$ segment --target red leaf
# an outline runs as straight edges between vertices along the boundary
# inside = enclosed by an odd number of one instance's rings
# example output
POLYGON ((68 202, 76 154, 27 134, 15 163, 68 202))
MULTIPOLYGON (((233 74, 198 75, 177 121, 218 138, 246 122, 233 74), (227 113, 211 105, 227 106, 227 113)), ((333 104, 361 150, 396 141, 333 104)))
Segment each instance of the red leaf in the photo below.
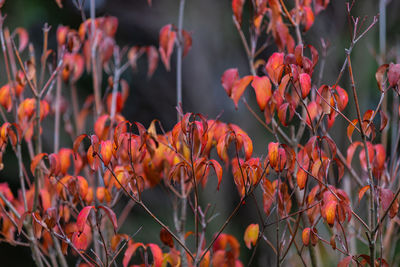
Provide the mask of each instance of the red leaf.
POLYGON ((266 67, 265 67, 269 77, 276 86, 279 82, 282 75, 284 64, 284 53, 273 53, 267 62, 266 67))
POLYGON ((160 239, 163 243, 164 244, 169 247, 172 248, 174 247, 174 240, 171 234, 164 228, 162 228, 160 232, 160 239))
POLYGON ((222 168, 219 163, 215 160, 211 159, 210 161, 209 159, 209 164, 213 167, 217 176, 218 182, 217 190, 219 190, 219 187, 222 180, 222 176, 223 174, 222 168))
POLYGON ((278 109, 278 114, 277 114, 279 119, 283 126, 287 126, 288 124, 286 122, 286 115, 289 104, 290 103, 285 103, 281 105, 280 105, 278 109))
POLYGON ((301 73, 299 77, 299 80, 301 88, 301 94, 303 99, 305 99, 308 95, 311 89, 311 80, 310 76, 306 73, 301 73))
POLYGON ((158 55, 157 49, 153 46, 149 46, 146 48, 148 64, 148 70, 147 75, 150 79, 154 73, 158 65, 159 56, 158 55))
POLYGON ((163 259, 163 255, 162 251, 158 245, 150 243, 151 244, 147 244, 147 245, 150 249, 152 253, 153 259, 153 265, 151 266, 157 267, 161 267, 162 265, 163 259))
POLYGON ((94 206, 87 206, 83 208, 78 215, 76 223, 77 228, 79 232, 83 232, 84 228, 86 224, 86 222, 91 210, 95 208, 94 206))
POLYGON ((261 77, 255 76, 253 78, 252 84, 251 84, 255 91, 257 102, 261 111, 265 111, 264 110, 272 94, 271 89, 271 84, 269 78, 266 76, 261 77))
POLYGON ((143 243, 133 243, 131 240, 128 244, 128 247, 125 252, 123 260, 123 267, 127 267, 131 258, 134 254, 137 249, 137 248, 141 247, 145 249, 146 248, 143 243))
POLYGON ((170 69, 170 58, 173 51, 173 49, 176 37, 176 32, 172 30, 172 26, 173 25, 169 24, 165 26, 160 30, 159 39, 159 51, 161 56, 161 60, 162 60, 168 72, 170 69))
POLYGON ((191 33, 188 32, 184 30, 182 30, 182 35, 184 43, 183 56, 184 58, 190 50, 192 46, 192 40, 191 33))
POLYGON ((343 111, 347 105, 348 103, 348 95, 346 91, 342 88, 340 86, 336 86, 336 87, 332 89, 334 89, 336 90, 338 97, 336 100, 337 101, 338 109, 341 111, 343 111))
POLYGON ((225 71, 221 78, 222 85, 226 92, 229 97, 231 97, 232 91, 233 86, 235 82, 239 79, 239 76, 238 69, 237 69, 232 68, 225 71))
POLYGON ((44 157, 48 155, 47 153, 41 153, 37 155, 32 159, 31 163, 30 168, 32 174, 35 174, 35 169, 36 171, 37 166, 43 158, 44 157))
POLYGON ((389 70, 387 74, 388 79, 390 88, 391 87, 395 87, 398 86, 400 79, 400 64, 395 64, 391 63, 389 66, 389 70))
POLYGON ((58 154, 53 153, 49 155, 50 173, 53 174, 57 175, 60 172, 61 168, 61 162, 59 157, 58 154))
POLYGON ((359 190, 358 197, 358 201, 360 202, 366 192, 366 191, 370 189, 370 185, 366 185, 368 186, 365 186, 359 190))
POLYGON ((23 28, 19 27, 14 30, 13 35, 18 33, 19 41, 18 51, 21 52, 25 49, 28 44, 29 39, 28 32, 23 28))
POLYGON ((118 224, 116 216, 112 209, 110 209, 110 208, 106 206, 101 205, 99 206, 98 207, 98 208, 103 209, 108 217, 112 223, 114 228, 114 231, 115 233, 118 227, 118 224))
POLYGON ((352 259, 352 256, 347 256, 341 260, 338 264, 337 267, 348 267, 352 259))
POLYGON ((239 24, 241 24, 242 20, 243 4, 244 6, 245 0, 232 0, 232 9, 235 17, 239 24))
POLYGON ((313 24, 315 19, 314 14, 311 8, 306 6, 304 6, 303 9, 304 14, 303 15, 303 22, 305 25, 304 31, 308 31, 309 29, 313 24))
POLYGON ((355 151, 358 146, 363 144, 360 143, 362 142, 356 141, 358 142, 354 142, 348 147, 347 152, 347 157, 346 161, 348 166, 351 166, 351 162, 355 151))
POLYGON ((80 250, 85 250, 88 244, 88 242, 86 234, 82 232, 74 232, 72 238, 72 242, 77 249, 80 250))
POLYGON ((232 92, 231 97, 233 99, 235 106, 236 110, 238 107, 238 103, 245 90, 249 84, 253 79, 253 76, 249 75, 247 76, 245 76, 239 80, 237 80, 234 84, 232 88, 232 92))

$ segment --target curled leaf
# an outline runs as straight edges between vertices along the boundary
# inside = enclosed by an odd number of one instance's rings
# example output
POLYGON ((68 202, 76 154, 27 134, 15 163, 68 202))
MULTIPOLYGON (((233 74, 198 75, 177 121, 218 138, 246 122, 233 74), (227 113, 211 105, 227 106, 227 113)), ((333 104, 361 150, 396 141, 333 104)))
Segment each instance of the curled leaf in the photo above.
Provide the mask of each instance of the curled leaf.
POLYGON ((32 159, 30 167, 30 169, 32 173, 33 174, 34 174, 38 164, 40 163, 43 158, 43 157, 47 156, 47 153, 41 153, 37 155, 32 159))
POLYGON ((103 209, 113 225, 114 229, 114 231, 116 231, 118 227, 117 219, 115 214, 113 210, 106 206, 101 205, 99 206, 98 207, 98 208, 103 209))

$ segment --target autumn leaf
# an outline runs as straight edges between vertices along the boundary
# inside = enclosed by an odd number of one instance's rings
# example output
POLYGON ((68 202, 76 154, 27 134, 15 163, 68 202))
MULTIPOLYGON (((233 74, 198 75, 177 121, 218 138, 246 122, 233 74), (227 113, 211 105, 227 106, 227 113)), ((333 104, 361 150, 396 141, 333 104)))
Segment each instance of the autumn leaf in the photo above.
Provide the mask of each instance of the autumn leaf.
POLYGON ((234 82, 232 89, 232 91, 231 98, 233 99, 235 106, 236 110, 238 107, 238 103, 245 90, 250 83, 253 79, 253 76, 249 75, 248 76, 244 76, 244 77, 234 82))
POLYGON ((176 37, 176 32, 172 30, 172 26, 173 25, 169 24, 165 26, 160 30, 159 39, 159 52, 161 56, 161 59, 165 66, 168 72, 170 69, 170 58, 173 51, 173 49, 176 37))
POLYGON ((244 235, 244 240, 246 245, 250 250, 252 244, 254 247, 258 239, 259 231, 259 225, 257 224, 250 224, 246 229, 244 235))
POLYGON ((299 79, 301 90, 301 94, 303 99, 305 99, 308 95, 311 89, 311 80, 310 76, 306 73, 301 73, 299 77, 299 79))
POLYGON ((266 76, 261 77, 255 76, 254 76, 251 84, 254 89, 255 92, 258 105, 261 111, 265 111, 264 110, 272 94, 271 87, 271 83, 268 77, 266 76))
POLYGON ((245 0, 232 0, 232 8, 235 18, 240 25, 242 21, 243 4, 244 6, 245 0))
POLYGON ((76 223, 76 225, 78 229, 78 231, 82 233, 86 224, 86 222, 91 210, 95 208, 94 206, 87 206, 83 208, 78 215, 76 223))

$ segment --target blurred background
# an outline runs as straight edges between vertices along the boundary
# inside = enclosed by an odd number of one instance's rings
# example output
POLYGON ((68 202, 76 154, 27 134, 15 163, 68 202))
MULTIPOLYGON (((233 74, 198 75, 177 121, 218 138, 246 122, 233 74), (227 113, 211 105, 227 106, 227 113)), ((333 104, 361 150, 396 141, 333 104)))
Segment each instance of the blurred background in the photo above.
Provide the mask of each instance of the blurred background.
MULTIPOLYGON (((245 130, 253 140, 255 155, 265 155, 267 143, 273 140, 268 133, 254 118, 241 102, 237 111, 221 86, 221 76, 226 69, 234 67, 239 69, 240 76, 249 75, 249 70, 246 55, 232 20, 231 0, 210 0, 194 1, 186 0, 184 29, 192 33, 193 43, 192 49, 183 60, 183 110, 187 112, 201 112, 209 118, 216 118, 220 113, 222 121, 235 123, 245 130)), ((176 57, 175 52, 171 59, 171 71, 167 72, 160 62, 156 71, 151 79, 146 78, 147 64, 146 59, 139 59, 137 71, 127 70, 122 77, 130 83, 130 95, 123 111, 125 118, 131 121, 139 121, 147 127, 154 118, 160 120, 167 131, 176 123, 176 83, 175 62, 176 57)), ((116 39, 119 46, 152 45, 158 46, 158 38, 160 27, 170 23, 177 25, 179 0, 153 0, 153 6, 149 7, 146 0, 96 0, 96 16, 109 15, 118 17, 119 23, 116 39)), ((6 0, 2 13, 7 15, 5 24, 11 31, 17 27, 23 27, 28 30, 30 39, 37 51, 41 51, 42 43, 42 29, 46 21, 52 28, 50 34, 50 47, 54 49, 56 45, 55 33, 58 25, 62 24, 77 29, 81 22, 81 15, 70 0, 63 1, 64 8, 60 10, 53 0, 6 0)), ((327 9, 318 15, 312 28, 304 35, 305 44, 311 44, 321 52, 321 39, 330 44, 321 83, 334 84, 345 57, 345 48, 349 46, 350 40, 345 0, 332 0, 327 9)), ((379 51, 378 24, 356 46, 353 53, 352 62, 362 108, 375 107, 379 99, 379 93, 376 85, 375 74, 378 65, 376 55, 379 51)), ((219 215, 209 226, 209 236, 219 228, 238 201, 238 195, 229 173, 225 172, 221 189, 216 195, 216 184, 212 181, 202 193, 203 205, 210 203, 219 215)), ((142 242, 159 242, 159 227, 139 208, 135 207, 120 232, 132 234, 141 228, 134 240, 142 242)), ((397 13, 400 9, 400 1, 388 1, 387 16, 387 62, 396 61, 397 52, 400 48, 399 29, 400 18, 397 13)), ((241 244, 241 259, 245 264, 248 260, 250 253, 243 243, 244 228, 250 223, 257 223, 257 217, 252 203, 248 203, 234 219, 225 232, 236 236, 241 244)), ((158 187, 145 194, 145 201, 157 215, 170 225, 174 225, 171 210, 172 205, 164 188, 158 187)), ((1 266, 33 266, 29 248, 14 247, 1 243, 0 248, 1 266)), ((378 1, 361 0, 354 3, 353 16, 366 17, 364 25, 368 25, 379 12, 378 1)), ((275 262, 272 249, 262 245, 253 264, 255 266, 266 266, 275 262)), ((338 122, 331 131, 338 145, 342 147, 349 144, 344 130, 347 125, 338 117, 338 122)), ((7 168, 0 173, 0 182, 8 181, 14 190, 18 188, 17 169, 7 168)), ((92 89, 91 79, 84 77, 77 83, 81 104, 92 89)), ((49 138, 44 137, 45 150, 52 151, 52 122, 45 122, 50 126, 44 129, 44 135, 48 134, 49 138)), ((248 89, 244 96, 255 109, 256 103, 254 93, 248 89)), ((277 49, 273 44, 259 57, 266 60, 277 49)), ((347 75, 338 84, 345 89, 350 89, 347 75)), ((15 164, 15 157, 5 156, 4 162, 6 166, 15 164)), ((71 146, 70 138, 62 138, 62 146, 71 146)), ((248 2, 244 9, 244 25, 248 16, 248 2)), ((0 80, 4 85, 6 81, 5 75, 0 75, 0 80)), ((349 107, 346 111, 349 114, 356 112, 349 107)), ((290 256, 286 262, 289 267, 292 263, 290 256)), ((194 220, 188 219, 188 230, 192 227, 190 223, 194 220)), ((319 64, 315 72, 319 72, 319 64)))

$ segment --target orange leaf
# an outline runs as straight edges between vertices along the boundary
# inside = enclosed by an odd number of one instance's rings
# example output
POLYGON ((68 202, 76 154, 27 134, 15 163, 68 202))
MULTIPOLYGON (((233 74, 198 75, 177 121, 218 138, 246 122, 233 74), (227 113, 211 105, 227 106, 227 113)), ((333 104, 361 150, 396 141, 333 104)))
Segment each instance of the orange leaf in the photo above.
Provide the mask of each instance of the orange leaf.
POLYGON ((368 186, 365 186, 359 190, 358 197, 358 201, 360 202, 367 190, 370 189, 370 185, 366 185, 368 186))
POLYGON ((246 229, 244 235, 244 240, 246 245, 250 250, 252 244, 254 247, 258 239, 259 231, 259 225, 257 224, 250 224, 246 229))
POLYGON ((110 140, 106 140, 101 142, 101 155, 105 165, 106 166, 108 165, 112 157, 113 145, 111 141, 110 140))
POLYGON ((249 84, 253 79, 253 76, 249 75, 247 76, 245 76, 239 80, 235 81, 233 85, 232 90, 231 98, 233 99, 235 106, 236 110, 238 107, 238 103, 245 90, 249 84))
POLYGON ((91 210, 95 208, 94 206, 87 206, 83 208, 78 215, 76 223, 77 228, 79 232, 83 232, 84 228, 86 224, 86 222, 91 210))
POLYGON ((311 125, 311 123, 315 118, 318 114, 318 110, 317 103, 315 101, 311 101, 307 106, 308 114, 309 112, 310 116, 307 116, 306 121, 307 124, 310 125, 311 125))
POLYGON ((355 119, 351 122, 354 124, 349 123, 348 127, 347 128, 347 136, 350 142, 352 143, 352 135, 354 131, 356 124, 357 126, 358 120, 359 119, 355 119))
POLYGON ((255 76, 253 78, 252 84, 251 84, 255 91, 257 102, 261 111, 265 111, 264 110, 272 94, 271 89, 271 83, 268 77, 266 76, 261 77, 255 76))
POLYGON ((44 157, 48 155, 47 153, 41 153, 37 155, 32 159, 30 167, 31 173, 34 174, 37 167, 37 166, 43 158, 44 157))
POLYGON ((336 212, 337 202, 338 201, 332 200, 328 202, 325 207, 325 214, 327 222, 330 226, 333 226, 336 216, 336 212))
POLYGON ((219 190, 219 187, 222 180, 222 177, 223 173, 221 165, 215 160, 211 159, 210 161, 209 159, 209 165, 211 165, 214 169, 217 176, 218 182, 217 190, 219 190))
POLYGON ((310 241, 311 229, 307 227, 307 228, 304 229, 302 233, 302 240, 304 245, 307 246, 309 245, 310 241))
POLYGON ((270 142, 268 145, 268 156, 271 167, 275 169, 278 164, 278 153, 279 143, 274 142, 270 142))
POLYGON ((303 169, 299 168, 296 176, 297 180, 297 183, 298 185, 301 190, 305 187, 308 175, 303 169))

